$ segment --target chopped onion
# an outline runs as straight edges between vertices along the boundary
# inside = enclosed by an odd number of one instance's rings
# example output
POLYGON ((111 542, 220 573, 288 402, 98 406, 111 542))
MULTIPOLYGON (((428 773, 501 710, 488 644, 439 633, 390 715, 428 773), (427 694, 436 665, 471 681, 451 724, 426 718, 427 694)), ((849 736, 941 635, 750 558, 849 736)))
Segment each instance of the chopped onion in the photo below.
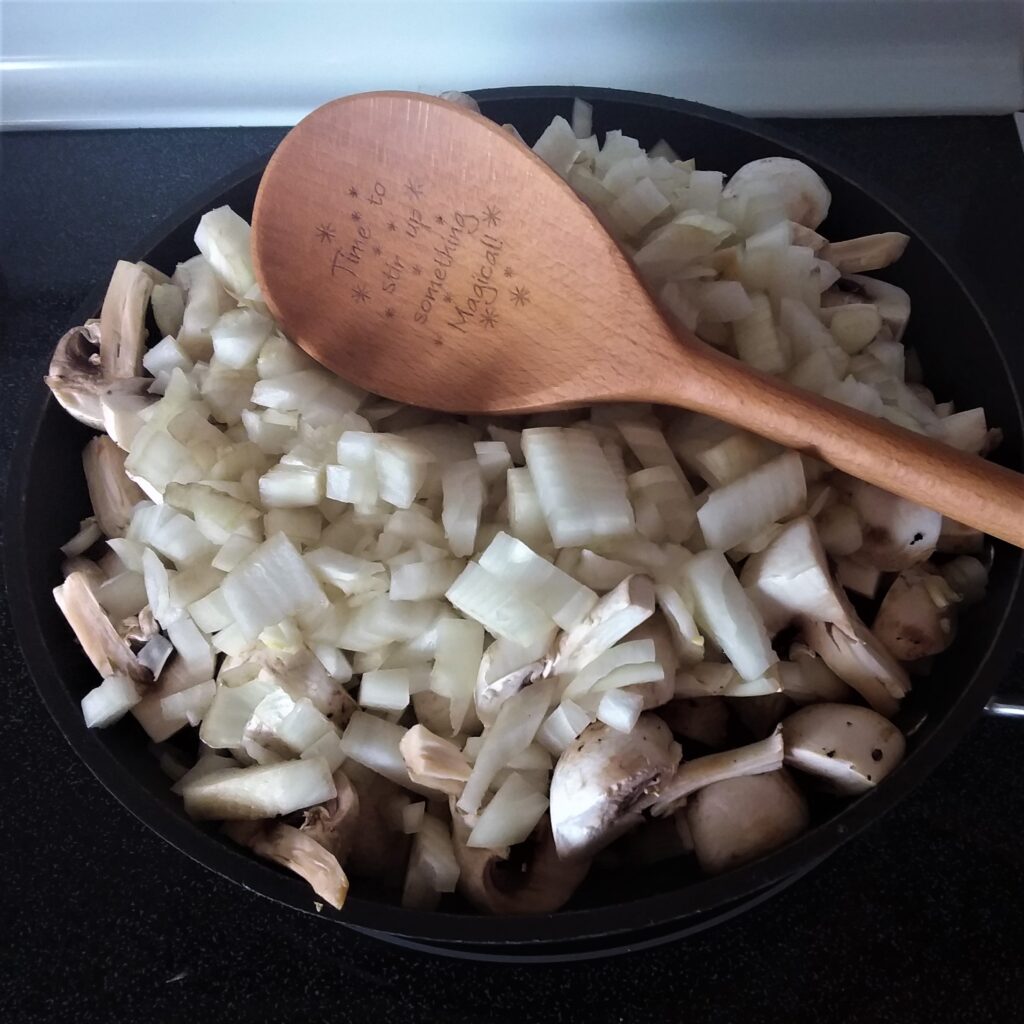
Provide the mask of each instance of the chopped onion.
POLYGON ((160 699, 161 711, 167 719, 173 720, 183 717, 193 726, 198 726, 209 709, 216 692, 216 684, 213 679, 209 679, 160 699))
POLYGON ((113 675, 104 678, 101 684, 89 691, 81 701, 82 711, 86 726, 90 728, 103 728, 116 722, 140 702, 141 697, 133 681, 126 676, 113 675))
POLYGON ((480 814, 466 842, 467 847, 501 849, 526 841, 548 808, 548 798, 533 787, 520 774, 513 772, 508 776, 480 814))
POLYGON ((451 604, 469 618, 473 619, 494 635, 526 647, 551 630, 552 620, 538 607, 510 589, 502 587, 501 581, 476 563, 469 562, 445 595, 451 604))
POLYGON ((361 678, 359 690, 359 702, 363 707, 387 711, 401 711, 409 705, 410 697, 410 674, 408 669, 382 670, 364 672, 361 678))
POLYGON ((558 706, 544 721, 537 733, 537 742, 555 756, 559 756, 593 720, 593 716, 570 699, 563 699, 558 706))
POLYGON ((233 749, 242 745, 245 728, 259 703, 278 688, 271 682, 259 678, 240 686, 228 686, 219 684, 212 702, 203 719, 199 736, 206 745, 215 749, 233 749))
POLYGON ((474 459, 450 464, 444 468, 442 475, 443 503, 442 522, 446 536, 453 554, 466 557, 472 555, 485 497, 483 479, 478 461, 474 459))
POLYGON ((800 454, 787 452, 712 493, 696 515, 708 547, 720 550, 729 550, 765 528, 770 523, 793 516, 802 509, 806 501, 806 483, 800 454))
POLYGON ((696 619, 703 631, 712 637, 741 676, 748 681, 761 678, 778 659, 771 646, 763 620, 723 555, 714 551, 704 551, 690 560, 683 569, 684 578, 694 598, 696 619))
POLYGON ((479 557, 479 566, 493 575, 505 586, 517 591, 548 614, 557 625, 564 629, 570 629, 581 621, 591 610, 598 600, 596 593, 581 584, 536 553, 528 545, 500 531, 479 557))
POLYGON ((434 665, 431 675, 430 688, 436 693, 449 699, 452 732, 460 732, 472 702, 478 671, 483 653, 484 629, 479 623, 467 620, 447 619, 438 624, 438 634, 434 665))
POLYGON ((598 539, 629 534, 634 528, 634 518, 624 483, 613 472, 599 443, 591 432, 578 429, 548 428, 531 428, 523 431, 522 442, 525 457, 551 537, 558 547, 587 545, 598 539))
POLYGON ((464 814, 475 814, 479 809, 491 782, 500 770, 531 744, 547 713, 552 697, 554 684, 552 680, 542 680, 525 687, 502 705, 494 722, 484 736, 484 740, 476 756, 472 773, 458 801, 458 807, 464 814))
POLYGON ((627 733, 631 732, 638 720, 643 707, 644 700, 642 694, 619 689, 611 689, 604 693, 597 707, 597 719, 620 732, 627 733))
POLYGON ((213 771, 193 781, 183 782, 181 789, 186 812, 195 819, 238 820, 260 820, 287 814, 326 802, 336 796, 336 788, 327 764, 321 757, 241 768, 230 768, 213 771))
POLYGON ((314 576, 292 543, 282 534, 277 534, 265 542, 228 574, 221 585, 223 597, 237 624, 244 634, 255 636, 265 628, 301 611, 324 604, 325 600, 323 593, 314 576))

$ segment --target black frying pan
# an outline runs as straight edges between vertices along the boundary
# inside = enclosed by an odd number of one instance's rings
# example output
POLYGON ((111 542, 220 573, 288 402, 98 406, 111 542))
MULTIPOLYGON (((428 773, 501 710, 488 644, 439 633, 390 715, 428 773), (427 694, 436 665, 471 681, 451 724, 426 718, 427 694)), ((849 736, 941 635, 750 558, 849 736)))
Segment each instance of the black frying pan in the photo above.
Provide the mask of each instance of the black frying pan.
MULTIPOLYGON (((911 736, 906 761, 875 791, 848 803, 818 805, 812 828, 796 842, 760 860, 716 878, 702 879, 688 861, 672 861, 638 872, 595 872, 566 909, 552 916, 492 919, 472 912, 453 897, 438 913, 402 910, 393 897, 357 880, 343 912, 323 907, 320 916, 397 943, 451 955, 482 959, 531 960, 576 959, 641 948, 717 924, 786 887, 901 799, 943 759, 983 708, 1005 672, 1020 636, 1022 552, 997 543, 987 599, 963 618, 957 642, 906 700, 899 723, 911 736)), ((60 545, 72 534, 89 505, 79 455, 90 433, 61 410, 40 383, 16 450, 7 516, 6 568, 13 619, 28 663, 46 705, 77 752, 104 785, 143 822, 195 860, 250 889, 305 912, 318 913, 306 883, 228 843, 211 828, 188 820, 147 748, 143 731, 129 718, 110 730, 90 731, 83 726, 79 702, 96 678, 52 600, 51 588, 59 582, 60 545)), ((534 88, 486 91, 478 94, 484 113, 499 122, 511 122, 532 142, 555 114, 568 115, 574 94, 593 102, 595 130, 622 129, 648 147, 660 137, 704 167, 732 171, 749 160, 768 155, 794 155, 816 167, 833 192, 832 211, 822 233, 836 239, 887 230, 905 230, 913 239, 900 263, 883 275, 910 291, 914 311, 905 341, 920 350, 927 383, 941 400, 953 399, 961 409, 981 405, 1006 434, 996 459, 1020 469, 1023 410, 998 343, 954 262, 940 255, 872 188, 857 186, 845 172, 798 149, 767 127, 714 109, 675 100, 611 90, 534 88)), ((245 167, 190 203, 126 258, 143 259, 166 271, 195 252, 192 236, 203 211, 226 203, 249 218, 264 160, 245 167)), ((102 292, 94 294, 75 318, 76 325, 97 314, 102 292)))

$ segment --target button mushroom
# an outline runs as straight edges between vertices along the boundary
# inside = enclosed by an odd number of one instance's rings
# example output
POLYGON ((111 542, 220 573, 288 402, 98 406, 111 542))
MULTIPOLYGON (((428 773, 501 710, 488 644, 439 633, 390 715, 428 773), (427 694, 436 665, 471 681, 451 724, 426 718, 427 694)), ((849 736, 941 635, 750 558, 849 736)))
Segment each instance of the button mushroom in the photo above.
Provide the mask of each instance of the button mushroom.
POLYGON ((105 678, 115 675, 126 676, 141 687, 153 684, 153 674, 139 662, 129 645, 118 633, 100 604, 85 573, 73 571, 61 585, 53 590, 55 600, 75 634, 85 653, 96 669, 105 678))
POLYGON ((758 194, 769 189, 777 192, 789 219, 808 228, 817 228, 826 217, 830 206, 831 195, 825 183, 813 169, 798 160, 784 157, 770 157, 751 161, 733 174, 722 193, 723 200, 735 199, 758 194))
POLYGON ((883 714, 892 715, 911 685, 906 673, 860 619, 845 594, 832 578, 812 521, 805 516, 789 524, 765 550, 747 560, 741 578, 749 594, 775 633, 794 621, 802 627, 805 641, 837 676, 860 693, 869 704, 883 714))
POLYGON ((601 723, 589 725, 558 760, 551 779, 550 812, 555 845, 560 857, 566 858, 592 855, 642 821, 642 811, 674 774, 682 753, 665 722, 650 713, 643 713, 631 733, 622 733, 601 723))
POLYGON ((722 780, 700 789, 687 805, 686 815, 699 865, 707 874, 717 874, 756 859, 787 843, 805 830, 809 822, 809 811, 804 797, 784 767, 776 771, 722 780))
POLYGON ((102 304, 100 320, 100 363, 107 379, 138 378, 142 371, 142 356, 146 337, 145 314, 154 282, 142 264, 135 264, 120 260, 116 265, 102 304))
POLYGON ((143 492, 126 474, 124 469, 126 454, 108 436, 99 436, 92 439, 83 450, 83 465, 91 504, 101 529, 107 537, 123 537, 131 518, 134 506, 145 499, 143 492))
POLYGON ((549 636, 542 636, 536 645, 524 646, 502 638, 496 639, 485 651, 479 666, 474 695, 475 708, 482 723, 491 724, 505 700, 519 692, 523 686, 541 676, 545 668, 544 656, 550 643, 549 636))
POLYGON ((104 430, 104 414, 102 400, 105 396, 118 393, 143 396, 150 382, 144 378, 115 379, 109 376, 100 359, 100 328, 96 320, 66 332, 57 345, 44 381, 60 405, 76 419, 96 430, 104 430))
POLYGON ((833 288, 822 294, 821 299, 823 308, 850 303, 866 303, 874 305, 895 341, 900 341, 908 323, 911 309, 909 296, 904 290, 893 284, 863 275, 852 274, 843 277, 833 288))
POLYGON ((513 856, 504 860, 495 851, 468 847, 466 843, 470 830, 458 814, 453 816, 453 835, 455 855, 460 868, 459 890, 478 910, 501 915, 554 913, 568 901, 587 875, 591 862, 586 856, 563 860, 557 853, 549 817, 545 815, 528 841, 513 848, 513 856))
POLYGON ((905 738, 893 724, 873 710, 859 706, 840 704, 816 704, 799 710, 784 720, 782 727, 786 765, 823 779, 826 789, 842 795, 856 795, 872 789, 901 762, 905 751, 905 738))
POLYGON ((955 633, 957 595, 946 580, 928 567, 921 566, 903 571, 896 577, 882 601, 872 626, 872 632, 893 656, 901 661, 912 661, 940 653, 952 643, 955 633))
POLYGON ((236 842, 249 848, 257 855, 286 867, 305 880, 319 897, 336 909, 341 909, 348 894, 349 881, 337 858, 306 832, 281 822, 268 821, 259 823, 233 822, 224 827, 224 832, 236 842))
POLYGON ((862 274, 866 272, 886 268, 901 257, 909 241, 909 236, 899 232, 884 232, 833 243, 825 244, 818 257, 831 263, 843 274, 862 274))
POLYGON ((336 857, 342 865, 347 858, 355 841, 360 811, 358 793, 344 771, 339 770, 332 774, 337 792, 334 799, 304 811, 300 829, 336 857))

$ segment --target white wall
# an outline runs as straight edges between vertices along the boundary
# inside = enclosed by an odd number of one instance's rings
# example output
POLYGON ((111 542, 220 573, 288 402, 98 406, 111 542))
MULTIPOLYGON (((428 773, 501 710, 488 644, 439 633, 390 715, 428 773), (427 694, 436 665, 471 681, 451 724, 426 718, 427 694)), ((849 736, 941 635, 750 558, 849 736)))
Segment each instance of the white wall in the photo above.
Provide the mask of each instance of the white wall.
POLYGON ((2 1, 2 121, 12 127, 78 127, 267 124, 291 124, 316 105, 339 94, 384 87, 429 91, 520 84, 604 85, 678 95, 751 114, 830 114, 1004 112, 1024 106, 1019 3, 941 0, 654 0, 477 0, 253 2, 136 0, 129 2, 2 1))

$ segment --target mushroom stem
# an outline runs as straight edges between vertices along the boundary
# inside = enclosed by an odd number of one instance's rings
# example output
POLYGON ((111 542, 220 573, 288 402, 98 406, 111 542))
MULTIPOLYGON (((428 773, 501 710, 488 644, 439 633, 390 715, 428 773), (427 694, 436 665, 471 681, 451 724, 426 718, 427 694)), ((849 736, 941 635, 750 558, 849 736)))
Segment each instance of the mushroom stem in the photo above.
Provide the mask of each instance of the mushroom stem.
POLYGON ((756 775, 777 770, 783 766, 784 749, 781 726, 766 739, 738 748, 704 756, 682 764, 651 806, 651 813, 657 818, 673 813, 683 805, 691 794, 714 783, 749 775, 756 775))
POLYGON ((103 678, 117 674, 124 675, 141 687, 153 684, 153 674, 141 664, 121 637, 103 610, 90 585, 88 577, 82 572, 72 572, 60 587, 53 589, 54 597, 87 656, 103 678))

